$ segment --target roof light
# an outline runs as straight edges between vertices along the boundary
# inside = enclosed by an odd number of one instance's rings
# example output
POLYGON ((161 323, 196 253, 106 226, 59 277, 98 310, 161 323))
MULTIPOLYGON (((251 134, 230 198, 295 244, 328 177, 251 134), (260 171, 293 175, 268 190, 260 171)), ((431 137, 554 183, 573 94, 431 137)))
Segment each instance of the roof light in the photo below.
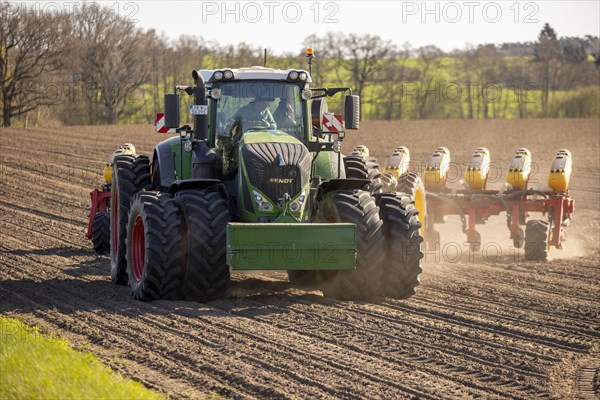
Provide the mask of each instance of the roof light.
POLYGON ((223 72, 223 75, 225 79, 232 79, 234 76, 233 72, 231 70, 227 70, 223 72))
POLYGON ((308 77, 308 74, 305 72, 300 72, 298 76, 298 77, 301 81, 305 81, 308 77))
POLYGON ((215 72, 213 76, 214 80, 221 80, 223 77, 223 72, 219 71, 215 72))
POLYGON ((299 75, 300 74, 296 71, 292 71, 291 73, 290 71, 289 77, 291 80, 295 80, 298 79, 299 75))

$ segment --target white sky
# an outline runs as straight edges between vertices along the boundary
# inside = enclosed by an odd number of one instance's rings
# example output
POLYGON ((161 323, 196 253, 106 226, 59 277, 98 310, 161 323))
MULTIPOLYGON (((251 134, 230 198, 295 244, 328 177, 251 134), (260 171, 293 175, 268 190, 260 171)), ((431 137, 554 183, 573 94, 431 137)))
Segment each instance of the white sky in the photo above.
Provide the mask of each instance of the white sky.
MULTIPOLYGON (((519 41, 534 41, 545 22, 549 22, 560 36, 600 35, 600 0, 580 1, 469 1, 298 1, 276 0, 238 1, 114 1, 97 1, 114 9, 122 15, 137 21, 143 28, 153 28, 173 39, 182 34, 196 35, 225 44, 233 44, 244 41, 255 46, 270 48, 278 53, 286 51, 296 52, 301 49, 304 38, 312 33, 322 34, 333 31, 377 34, 400 45, 408 41, 413 47, 433 44, 447 51, 463 47, 467 44, 495 43, 519 41)), ((69 4, 82 4, 76 1, 54 2, 43 1, 36 4, 57 4, 65 7, 69 4)))

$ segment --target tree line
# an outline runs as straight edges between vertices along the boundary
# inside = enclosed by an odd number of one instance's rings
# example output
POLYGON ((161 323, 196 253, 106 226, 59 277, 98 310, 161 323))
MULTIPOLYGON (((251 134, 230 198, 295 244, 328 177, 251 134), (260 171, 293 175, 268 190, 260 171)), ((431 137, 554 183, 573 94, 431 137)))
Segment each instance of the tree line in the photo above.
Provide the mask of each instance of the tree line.
MULTIPOLYGON (((191 69, 263 65, 263 48, 252 44, 223 45, 194 36, 184 35, 175 40, 160 35, 154 30, 144 30, 108 8, 97 6, 77 9, 70 13, 27 12, 12 10, 7 3, 0 3, 0 99, 3 126, 58 123, 71 125, 80 124, 152 123, 156 113, 161 111, 163 94, 172 91, 175 84, 191 83, 191 69)), ((408 43, 399 45, 375 35, 334 33, 307 36, 304 46, 314 48, 317 56, 312 67, 314 85, 350 86, 362 99, 363 119, 399 119, 458 118, 469 119, 555 117, 600 117, 600 45, 598 37, 559 38, 553 28, 546 23, 535 42, 524 43, 486 44, 446 53, 434 46, 414 48, 408 43)), ((274 55, 270 51, 266 66, 276 68, 307 68, 303 48, 294 53, 274 55)))

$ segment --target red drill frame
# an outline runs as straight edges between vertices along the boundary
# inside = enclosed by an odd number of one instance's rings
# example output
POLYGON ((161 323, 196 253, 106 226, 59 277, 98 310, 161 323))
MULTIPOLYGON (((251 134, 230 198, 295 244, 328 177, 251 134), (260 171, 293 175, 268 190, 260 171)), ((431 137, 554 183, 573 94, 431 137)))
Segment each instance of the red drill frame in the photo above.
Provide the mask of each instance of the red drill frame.
POLYGON ((86 234, 87 238, 91 240, 92 225, 95 214, 99 212, 106 212, 108 209, 108 203, 111 195, 111 191, 106 187, 104 187, 103 190, 94 189, 90 194, 92 206, 90 212, 88 226, 86 234))
POLYGON ((437 193, 427 192, 427 223, 425 235, 429 238, 435 238, 434 225, 445 215, 460 215, 463 225, 463 230, 467 237, 467 241, 477 251, 481 242, 480 236, 476 229, 476 224, 483 224, 490 216, 499 215, 503 212, 507 212, 507 224, 516 247, 523 247, 523 231, 520 226, 525 224, 528 212, 540 212, 548 216, 551 226, 551 232, 548 245, 561 249, 565 239, 564 230, 571 220, 574 209, 574 201, 568 193, 543 192, 535 190, 517 190, 501 193, 496 190, 460 190, 454 191, 447 190, 437 193), (527 198, 532 195, 547 196, 540 198, 527 198))

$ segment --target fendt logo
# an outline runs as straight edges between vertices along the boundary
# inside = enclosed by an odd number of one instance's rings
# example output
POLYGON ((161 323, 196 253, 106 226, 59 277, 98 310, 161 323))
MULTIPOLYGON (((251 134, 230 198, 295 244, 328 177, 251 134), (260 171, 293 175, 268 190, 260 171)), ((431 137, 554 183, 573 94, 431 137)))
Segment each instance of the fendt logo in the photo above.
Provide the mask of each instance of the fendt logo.
POLYGON ((285 184, 289 184, 293 183, 294 179, 292 178, 270 178, 270 183, 285 184))

